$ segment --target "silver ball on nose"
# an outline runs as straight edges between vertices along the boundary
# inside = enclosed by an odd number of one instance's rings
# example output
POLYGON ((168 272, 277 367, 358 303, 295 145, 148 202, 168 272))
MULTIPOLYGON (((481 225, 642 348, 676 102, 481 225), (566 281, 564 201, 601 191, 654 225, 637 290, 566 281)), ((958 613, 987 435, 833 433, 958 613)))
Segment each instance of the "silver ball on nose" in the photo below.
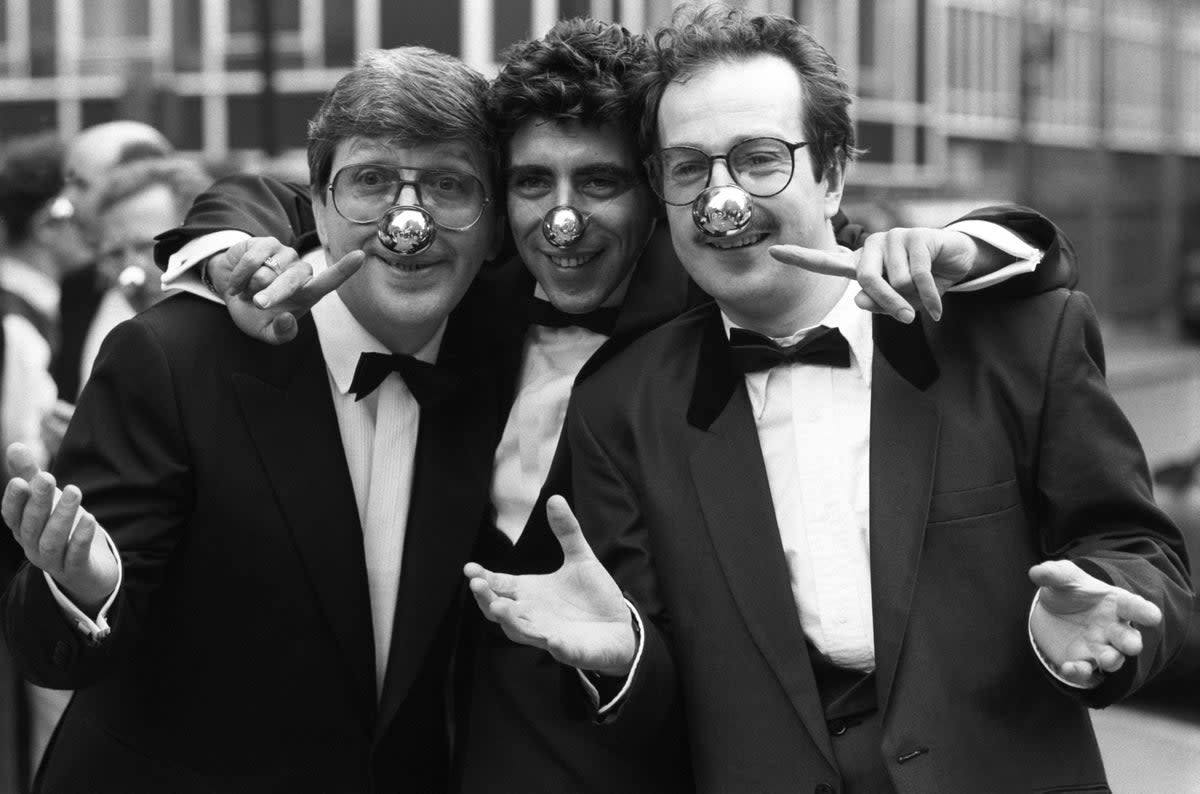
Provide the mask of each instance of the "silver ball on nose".
POLYGON ((714 237, 723 237, 735 235, 747 227, 753 212, 753 202, 751 196, 744 190, 734 185, 724 185, 705 189, 692 203, 692 218, 695 224, 704 234, 714 237))
POLYGON ((411 206, 398 206, 391 209, 380 219, 377 231, 377 236, 381 243, 389 249, 402 255, 415 255, 429 248, 436 236, 436 226, 431 215, 421 207, 411 206))
POLYGON ((543 218, 542 231, 546 240, 558 248, 565 248, 574 244, 582 237, 587 225, 587 218, 575 208, 561 204, 549 210, 543 218))

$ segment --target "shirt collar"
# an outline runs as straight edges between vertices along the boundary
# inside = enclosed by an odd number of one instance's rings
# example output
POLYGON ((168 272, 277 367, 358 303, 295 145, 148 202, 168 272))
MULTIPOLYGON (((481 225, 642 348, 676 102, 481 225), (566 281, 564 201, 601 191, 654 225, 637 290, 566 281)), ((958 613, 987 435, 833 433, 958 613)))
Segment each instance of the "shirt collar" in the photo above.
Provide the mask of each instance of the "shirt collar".
MULTIPOLYGON (((870 386, 874 349, 871 314, 854 304, 854 297, 861 291, 857 282, 851 280, 840 298, 820 322, 800 329, 787 337, 773 338, 776 343, 786 346, 794 343, 818 326, 837 328, 847 340, 856 369, 868 387, 870 386)), ((731 329, 738 326, 722 310, 721 315, 727 338, 731 329)))
MULTIPOLYGON (((325 362, 339 393, 348 394, 360 356, 364 351, 387 354, 392 352, 361 325, 335 290, 329 293, 316 303, 311 310, 325 362)), ((414 354, 417 359, 435 364, 447 324, 445 319, 428 343, 414 354)), ((318 248, 304 255, 303 260, 312 266, 315 274, 325 269, 327 262, 323 249, 318 248)))

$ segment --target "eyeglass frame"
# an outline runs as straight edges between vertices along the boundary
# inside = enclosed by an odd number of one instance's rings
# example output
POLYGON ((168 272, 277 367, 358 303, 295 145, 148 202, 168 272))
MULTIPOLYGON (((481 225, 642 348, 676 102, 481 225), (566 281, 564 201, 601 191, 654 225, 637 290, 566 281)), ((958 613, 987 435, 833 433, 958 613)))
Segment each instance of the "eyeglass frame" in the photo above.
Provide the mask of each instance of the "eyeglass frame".
POLYGON ((713 165, 716 160, 724 160, 726 169, 733 183, 755 198, 770 198, 786 190, 795 176, 795 152, 808 145, 808 141, 789 142, 772 136, 757 136, 739 142, 730 147, 724 154, 708 154, 699 148, 690 146, 678 146, 663 148, 644 158, 643 165, 647 172, 651 189, 663 202, 671 206, 687 206, 693 203, 711 184, 713 176, 713 165), (736 148, 757 140, 769 140, 778 142, 788 150, 790 158, 790 171, 787 179, 779 189, 773 192, 764 194, 754 193, 739 181, 729 163, 729 156, 736 148), (654 179, 655 164, 662 153, 677 149, 696 151, 707 160, 707 176, 704 184, 691 199, 681 202, 671 202, 663 195, 664 191, 661 187, 661 179, 654 179))
MULTIPOLYGON (((402 205, 397 203, 405 186, 412 186, 417 195, 417 204, 427 212, 422 199, 419 182, 403 178, 400 172, 404 170, 414 171, 421 174, 432 173, 448 173, 467 177, 476 181, 483 191, 487 190, 479 177, 464 171, 442 168, 428 168, 408 166, 396 166, 384 163, 350 163, 338 169, 329 180, 327 187, 336 212, 344 219, 351 223, 363 225, 377 223, 384 218, 391 209, 402 205), (399 186, 390 204, 378 217, 365 221, 352 219, 344 214, 338 205, 334 186, 340 174, 351 168, 360 168, 366 166, 386 169, 395 172, 399 177, 399 186)), ((478 215, 469 223, 462 226, 450 226, 433 219, 436 225, 449 231, 466 231, 479 222, 483 215, 487 206, 492 203, 493 197, 484 192, 478 215)))

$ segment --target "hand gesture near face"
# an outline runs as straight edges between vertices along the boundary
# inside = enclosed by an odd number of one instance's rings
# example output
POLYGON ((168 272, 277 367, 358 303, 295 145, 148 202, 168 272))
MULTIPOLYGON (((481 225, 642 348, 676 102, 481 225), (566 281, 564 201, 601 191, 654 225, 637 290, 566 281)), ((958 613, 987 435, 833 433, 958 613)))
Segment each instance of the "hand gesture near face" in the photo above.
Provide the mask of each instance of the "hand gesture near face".
POLYGON ((294 338, 298 329, 296 321, 317 302, 356 272, 366 257, 361 251, 350 252, 336 263, 314 276, 312 267, 301 259, 295 250, 270 237, 246 239, 209 258, 205 264, 208 278, 217 293, 226 303, 236 325, 249 336, 273 344, 281 344, 294 338))

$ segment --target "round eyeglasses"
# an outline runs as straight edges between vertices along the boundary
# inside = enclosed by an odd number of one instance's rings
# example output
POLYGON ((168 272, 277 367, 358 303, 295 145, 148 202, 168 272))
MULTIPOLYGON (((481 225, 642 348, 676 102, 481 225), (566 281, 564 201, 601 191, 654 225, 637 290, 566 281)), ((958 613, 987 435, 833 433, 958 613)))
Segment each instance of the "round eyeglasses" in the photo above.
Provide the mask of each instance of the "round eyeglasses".
POLYGON ((645 163, 653 190, 665 203, 676 206, 690 205, 711 184, 713 161, 723 159, 734 182, 752 196, 764 198, 773 196, 781 192, 789 185, 794 173, 795 151, 807 145, 806 141, 790 143, 773 137, 759 137, 743 141, 730 148, 727 153, 711 155, 693 147, 672 147, 660 150, 646 158, 645 163))
POLYGON ((354 164, 340 169, 332 179, 329 188, 336 211, 344 218, 355 223, 372 223, 380 221, 390 209, 398 205, 402 190, 408 185, 414 188, 419 206, 426 210, 438 226, 454 231, 466 230, 478 221, 490 200, 480 180, 471 174, 451 170, 400 168, 379 164, 354 164))

